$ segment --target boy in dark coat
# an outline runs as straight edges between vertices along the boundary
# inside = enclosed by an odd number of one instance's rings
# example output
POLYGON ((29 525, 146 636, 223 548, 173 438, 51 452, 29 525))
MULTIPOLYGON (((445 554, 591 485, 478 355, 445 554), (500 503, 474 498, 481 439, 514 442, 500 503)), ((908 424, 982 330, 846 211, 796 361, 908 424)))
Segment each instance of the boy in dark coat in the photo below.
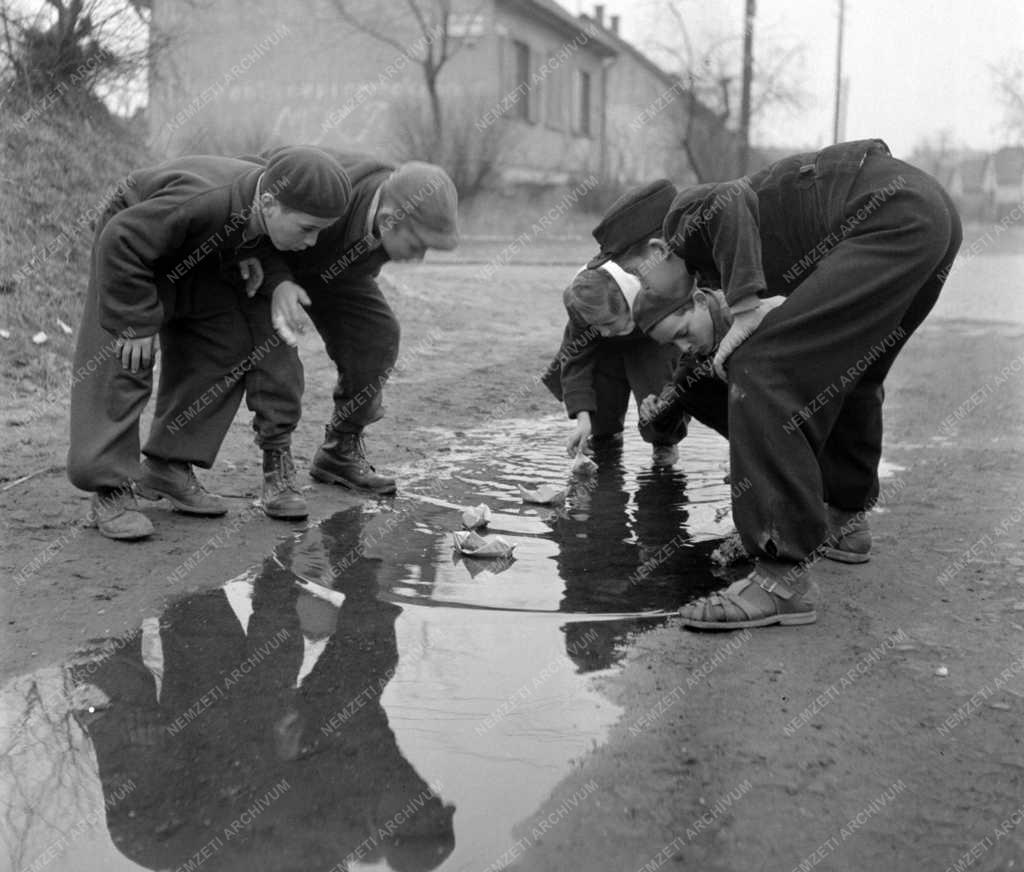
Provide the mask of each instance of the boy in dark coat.
POLYGON ((682 408, 729 435, 734 519, 746 550, 757 561, 751 574, 724 590, 681 609, 684 625, 714 630, 816 621, 810 565, 819 552, 854 563, 866 559, 871 544, 865 515, 878 498, 878 463, 881 455, 883 382, 897 354, 934 305, 961 242, 962 230, 954 205, 940 185, 926 173, 892 157, 882 141, 865 139, 783 159, 747 178, 683 190, 674 201, 661 233, 619 261, 642 277, 645 287, 633 307, 638 326, 652 337, 710 361, 710 367, 694 367, 677 387, 682 408), (692 294, 696 275, 719 286, 723 294, 692 294), (775 294, 787 298, 777 308, 764 299, 775 294))
MULTIPOLYGON (((378 285, 377 276, 386 261, 421 261, 429 247, 452 251, 457 245, 457 194, 453 182, 440 167, 415 161, 395 166, 364 155, 328 150, 352 180, 352 203, 341 218, 321 233, 316 244, 305 251, 290 253, 284 258, 293 280, 279 284, 273 294, 273 327, 293 346, 302 327, 304 307, 338 370, 332 417, 325 428, 325 440, 314 457, 311 474, 315 480, 380 494, 395 493, 395 479, 378 473, 365 457, 362 430, 382 417, 382 390, 398 358, 400 327, 378 285)), ((269 512, 305 512, 305 503, 294 484, 290 453, 291 435, 297 425, 301 409, 302 376, 290 377, 294 349, 279 346, 255 361, 247 381, 261 386, 263 397, 247 397, 267 460, 271 446, 288 474, 280 479, 280 495, 264 492, 264 505, 269 512)))
MULTIPOLYGON (((242 379, 222 379, 253 356, 253 332, 234 287, 222 274, 222 260, 236 273, 239 256, 250 249, 298 250, 313 245, 319 232, 346 210, 352 187, 335 160, 318 149, 295 148, 282 151, 266 167, 235 159, 205 156, 185 157, 133 173, 100 218, 93 247, 89 286, 75 353, 74 372, 83 374, 72 386, 67 474, 74 485, 93 492, 92 515, 102 534, 113 539, 138 539, 152 534, 152 523, 137 510, 132 483, 144 497, 167 497, 180 511, 209 516, 225 514, 224 504, 204 491, 192 472, 192 465, 211 466, 244 391, 242 379), (144 462, 140 469, 139 418, 151 391, 156 339, 159 333, 163 360, 158 400, 144 462)), ((283 264, 265 257, 268 292, 286 275, 283 264)))

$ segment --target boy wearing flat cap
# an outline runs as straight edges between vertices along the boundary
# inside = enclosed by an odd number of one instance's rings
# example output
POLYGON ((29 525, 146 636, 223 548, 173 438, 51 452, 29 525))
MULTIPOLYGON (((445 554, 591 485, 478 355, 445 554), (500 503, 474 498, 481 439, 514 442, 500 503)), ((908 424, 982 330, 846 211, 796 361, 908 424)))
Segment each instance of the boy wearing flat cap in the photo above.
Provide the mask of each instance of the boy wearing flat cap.
MULTIPOLYGON (((681 608, 684 625, 706 630, 812 623, 816 618, 810 565, 818 554, 849 562, 867 561, 871 543, 866 516, 879 494, 877 470, 881 452, 883 382, 897 354, 934 305, 961 243, 961 222, 947 192, 928 174, 892 157, 881 140, 863 140, 785 158, 746 178, 682 190, 672 204, 660 238, 651 238, 645 257, 661 265, 648 273, 634 309, 637 325, 652 337, 708 359, 720 379, 718 423, 729 438, 732 482, 748 484, 733 500, 733 516, 746 551, 756 559, 754 571, 725 590, 681 608), (695 275, 719 285, 721 294, 692 294, 695 275), (764 299, 771 293, 784 296, 784 303, 774 307, 764 299)), ((684 400, 691 387, 683 385, 684 404, 700 419, 702 412, 684 400)), ((644 258, 623 265, 639 271, 644 258)))
MULTIPOLYGON (((638 407, 643 398, 656 391, 670 378, 678 355, 671 346, 660 346, 635 329, 631 309, 641 286, 639 278, 623 270, 615 259, 627 253, 633 246, 658 233, 677 190, 668 180, 660 180, 630 191, 619 198, 593 232, 601 251, 579 272, 562 296, 569 318, 557 356, 542 379, 556 397, 564 402, 568 416, 577 423, 566 444, 570 456, 593 447, 600 458, 605 450, 620 447, 630 392, 635 396, 638 407)), ((669 467, 678 459, 677 443, 685 436, 688 417, 682 413, 659 427, 641 415, 639 430, 643 439, 651 444, 654 466, 669 467)))
MULTIPOLYGON (((328 150, 352 180, 352 199, 344 215, 323 232, 314 247, 284 256, 289 278, 274 289, 272 306, 274 328, 292 346, 303 327, 305 308, 338 371, 333 414, 325 429, 325 439, 313 459, 311 476, 319 481, 383 495, 395 493, 395 479, 377 472, 367 461, 363 443, 363 428, 382 418, 382 390, 398 358, 400 327, 378 285, 377 276, 386 261, 421 261, 428 249, 453 250, 458 243, 456 187, 441 167, 415 161, 396 166, 365 155, 328 150)), ((273 517, 305 517, 306 505, 296 486, 289 445, 301 411, 302 374, 292 349, 274 349, 254 363, 248 382, 261 384, 262 396, 249 396, 247 403, 254 412, 254 428, 263 435, 265 471, 264 509, 273 517)), ((274 150, 263 156, 273 159, 274 150)))
MULTIPOLYGON (((347 209, 352 185, 335 159, 315 148, 294 148, 281 151, 266 166, 236 159, 207 156, 185 157, 135 172, 123 183, 99 221, 93 245, 89 286, 74 359, 75 372, 85 374, 72 384, 67 474, 74 485, 92 493, 92 515, 103 536, 126 540, 144 538, 154 531, 150 520, 138 510, 133 491, 150 498, 166 497, 179 511, 204 516, 224 515, 226 508, 197 482, 192 465, 210 468, 246 387, 241 379, 225 380, 220 376, 241 366, 253 351, 253 334, 238 293, 224 270, 236 275, 240 258, 249 250, 297 251, 312 245, 320 232, 347 209), (139 417, 151 392, 156 339, 159 333, 162 365, 155 415, 140 468, 139 417)), ((271 290, 288 274, 282 262, 264 253, 266 289, 271 290)))

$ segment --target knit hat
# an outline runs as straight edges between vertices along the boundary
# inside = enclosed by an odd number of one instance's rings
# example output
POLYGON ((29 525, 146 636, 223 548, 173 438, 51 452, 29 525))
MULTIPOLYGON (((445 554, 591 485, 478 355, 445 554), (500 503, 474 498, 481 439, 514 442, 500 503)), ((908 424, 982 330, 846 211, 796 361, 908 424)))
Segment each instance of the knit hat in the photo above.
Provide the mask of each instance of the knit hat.
POLYGON ((659 179, 641 187, 630 190, 617 199, 607 211, 602 220, 591 232, 602 250, 587 266, 596 268, 606 261, 617 257, 642 240, 660 237, 663 223, 674 198, 678 192, 675 186, 668 179, 659 179))
POLYGON ((282 206, 319 218, 340 218, 348 208, 352 192, 351 183, 344 170, 336 160, 319 148, 304 146, 290 146, 278 150, 268 162, 262 184, 262 191, 273 195, 282 206))
POLYGON ((418 236, 429 247, 444 250, 453 250, 458 244, 457 214, 458 196, 454 183, 442 168, 433 164, 416 161, 410 161, 399 166, 386 181, 385 186, 389 201, 395 208, 395 221, 409 220, 414 224, 418 236))

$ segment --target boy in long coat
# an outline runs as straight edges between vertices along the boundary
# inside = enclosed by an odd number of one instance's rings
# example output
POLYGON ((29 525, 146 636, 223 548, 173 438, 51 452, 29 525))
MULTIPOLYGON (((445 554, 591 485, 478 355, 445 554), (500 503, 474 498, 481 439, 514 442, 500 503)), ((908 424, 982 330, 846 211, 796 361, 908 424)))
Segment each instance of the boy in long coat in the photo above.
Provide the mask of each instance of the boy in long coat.
MULTIPOLYGON (((244 392, 244 380, 220 377, 240 369, 253 355, 253 330, 233 284, 222 275, 225 267, 236 274, 241 256, 269 245, 278 250, 298 250, 314 244, 318 233, 347 209, 351 185, 334 159, 318 149, 294 148, 282 151, 266 167, 237 159, 204 156, 185 157, 133 173, 120 187, 99 221, 93 246, 89 286, 75 354, 70 416, 69 479, 81 489, 94 492, 91 514, 102 535, 117 539, 140 539, 153 533, 151 521, 137 509, 133 484, 143 496, 168 498, 178 510, 199 515, 221 515, 227 510, 220 501, 205 492, 193 473, 192 464, 210 467, 244 392), (139 416, 151 393, 156 341, 159 334, 163 360, 158 401, 144 463, 140 466, 139 416)), ((264 256, 267 292, 287 274, 282 264, 264 256)))

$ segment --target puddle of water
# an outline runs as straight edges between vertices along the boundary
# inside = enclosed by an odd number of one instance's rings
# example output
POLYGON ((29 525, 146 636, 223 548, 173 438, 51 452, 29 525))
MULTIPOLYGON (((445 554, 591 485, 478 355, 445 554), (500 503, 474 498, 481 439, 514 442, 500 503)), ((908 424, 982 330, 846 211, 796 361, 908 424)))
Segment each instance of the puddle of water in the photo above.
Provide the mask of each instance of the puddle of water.
POLYGON ((498 423, 458 437, 428 473, 410 468, 398 499, 349 508, 281 544, 260 565, 221 586, 176 600, 132 635, 83 654, 77 662, 19 677, 1 690, 0 749, 6 772, 0 792, 0 869, 117 872, 139 869, 270 870, 406 869, 485 869, 513 844, 514 827, 534 813, 579 758, 602 741, 622 712, 595 689, 593 678, 617 667, 633 634, 661 622, 656 616, 724 581, 708 569, 708 554, 729 529, 724 440, 694 427, 677 471, 651 471, 648 448, 631 435, 619 458, 606 460, 596 478, 574 482, 563 507, 524 506, 516 485, 565 484, 569 465, 561 450, 561 420, 498 423), (450 544, 462 507, 483 502, 494 512, 490 530, 517 543, 514 561, 461 559, 450 544))
MULTIPOLYGON (((576 613, 670 611, 722 581, 709 567, 708 554, 733 529, 728 513, 729 487, 723 480, 727 465, 727 444, 715 433, 696 425, 684 443, 680 463, 672 470, 652 470, 649 445, 629 437, 620 453, 603 460, 596 475, 574 479, 568 476, 569 463, 562 446, 565 420, 548 418, 531 422, 502 421, 466 434, 451 434, 450 452, 435 460, 428 473, 416 468, 405 471, 404 500, 423 503, 414 532, 400 537, 402 549, 388 582, 395 597, 409 603, 421 600, 469 607, 576 613), (449 531, 461 527, 459 508, 486 502, 493 514, 487 532, 516 543, 514 561, 481 561, 454 555, 449 531), (523 504, 518 486, 533 488, 543 484, 569 488, 564 504, 552 507, 523 504)), ((395 503, 396 514, 403 513, 402 498, 395 503)))

